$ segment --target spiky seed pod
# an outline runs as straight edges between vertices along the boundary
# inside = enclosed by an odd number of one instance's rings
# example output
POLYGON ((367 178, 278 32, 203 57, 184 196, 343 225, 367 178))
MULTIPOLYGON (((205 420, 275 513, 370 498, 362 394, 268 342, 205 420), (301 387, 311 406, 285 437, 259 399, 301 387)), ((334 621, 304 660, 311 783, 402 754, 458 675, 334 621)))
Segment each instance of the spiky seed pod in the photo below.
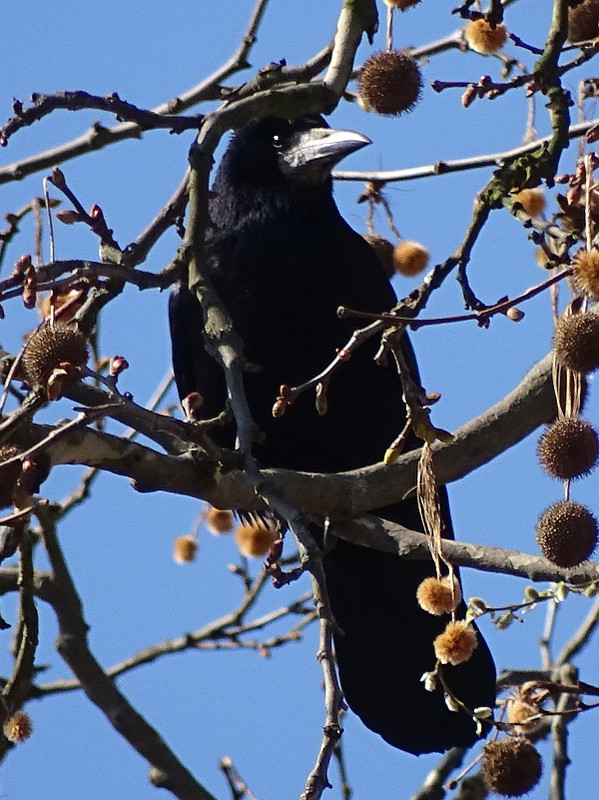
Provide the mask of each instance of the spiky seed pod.
POLYGON ((394 8, 398 8, 400 11, 404 11, 411 7, 415 6, 421 2, 421 0, 383 0, 387 5, 394 8))
POLYGON ((33 729, 31 719, 26 712, 17 712, 6 721, 3 726, 3 731, 6 738, 10 741, 16 743, 22 743, 31 736, 33 729))
POLYGON ((268 554, 272 546, 278 537, 277 531, 270 525, 259 520, 255 522, 242 524, 237 527, 235 535, 235 540, 238 548, 242 555, 249 557, 262 557, 268 554))
POLYGON ((590 558, 597 544, 598 532, 597 522, 594 516, 584 505, 571 501, 561 501, 552 505, 542 514, 537 523, 536 536, 537 542, 542 553, 548 560, 560 567, 565 568, 575 567, 590 558))
POLYGON ((577 372, 586 373, 596 370, 599 366, 599 315, 592 312, 585 312, 560 317, 556 323, 553 339, 553 344, 557 361, 563 366, 577 372))
POLYGON ((477 646, 477 639, 476 632, 471 624, 462 619, 455 622, 449 622, 442 634, 438 635, 435 639, 433 643, 436 658, 443 664, 448 664, 456 665, 468 660, 477 646))
POLYGON ((574 281, 578 289, 586 296, 596 302, 599 302, 599 249, 593 248, 589 250, 581 249, 575 254, 572 263, 574 281))
POLYGON ((394 248, 393 255, 393 263, 396 271, 407 277, 411 277, 416 275, 423 271, 429 264, 430 254, 427 248, 417 242, 411 241, 403 240, 394 248))
POLYGON ((223 510, 211 507, 206 513, 204 518, 205 524, 210 533, 217 536, 229 532, 233 529, 233 513, 229 510, 223 510))
POLYGON ((466 40, 470 48, 475 51, 482 54, 490 54, 496 52, 502 48, 507 40, 507 31, 503 23, 498 24, 494 27, 484 19, 481 18, 476 20, 470 20, 465 27, 464 34, 466 40))
POLYGON ((599 455, 599 439, 594 428, 589 422, 576 418, 565 418, 558 421, 546 430, 539 440, 538 451, 538 456, 541 466, 552 476, 561 480, 572 479, 588 475, 595 466, 599 455))
POLYGON ((363 66, 359 81, 359 92, 365 103, 376 113, 387 116, 395 116, 412 110, 420 97, 422 86, 422 77, 420 69, 416 63, 406 52, 394 50, 377 52, 368 59, 363 66))
POLYGON ((88 354, 86 339, 76 328, 58 322, 53 326, 47 323, 42 325, 31 334, 24 348, 22 363, 23 372, 27 383, 33 386, 46 386, 53 371, 65 362, 78 368, 87 364, 88 354))
POLYGON ((544 191, 540 188, 524 189, 512 195, 513 201, 519 203, 530 217, 537 217, 541 215, 545 208, 546 203, 544 191))
POLYGON ((384 270, 387 277, 391 278, 395 271, 393 260, 393 253, 394 249, 393 245, 389 240, 382 236, 377 234, 363 234, 363 238, 367 241, 374 250, 384 270))
POLYGON ((489 790, 503 796, 512 797, 519 797, 530 791, 539 782, 542 771, 542 763, 540 755, 528 739, 520 737, 509 737, 485 745, 482 764, 482 772, 483 778, 489 790))
POLYGON ((453 587, 448 575, 442 578, 430 577, 423 580, 417 590, 417 600, 422 609, 431 614, 438 615, 449 613, 455 609, 461 600, 461 591, 458 581, 454 578, 453 583, 453 587))
POLYGON ((574 8, 570 8, 568 12, 568 40, 573 43, 590 40, 599 37, 599 0, 586 0, 574 8))
POLYGON ((2 462, 6 461, 18 455, 21 451, 18 447, 8 444, 0 445, 0 509, 7 508, 13 504, 13 494, 17 480, 21 477, 22 465, 18 461, 6 466, 1 466, 2 462))
POLYGON ((190 563, 195 561, 196 556, 199 545, 196 538, 189 534, 178 536, 173 542, 173 558, 176 563, 181 564, 190 563))

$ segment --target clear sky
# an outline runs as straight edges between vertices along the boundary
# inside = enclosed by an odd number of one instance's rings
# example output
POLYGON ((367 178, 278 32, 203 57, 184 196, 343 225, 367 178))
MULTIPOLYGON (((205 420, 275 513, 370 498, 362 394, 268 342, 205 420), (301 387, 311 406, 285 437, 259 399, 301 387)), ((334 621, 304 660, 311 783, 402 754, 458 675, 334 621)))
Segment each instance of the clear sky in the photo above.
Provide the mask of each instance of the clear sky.
MULTIPOLYGON (((268 660, 251 651, 187 653, 165 657, 119 680, 119 686, 203 784, 220 799, 230 796, 216 763, 228 754, 259 800, 297 798, 316 756, 324 717, 316 652, 317 630, 312 626, 302 640, 274 651, 268 660)), ((12 115, 12 97, 27 101, 31 93, 78 89, 101 95, 113 92, 142 107, 153 107, 193 87, 234 53, 253 8, 252 0, 75 3, 4 0, 0 120, 12 115)), ((227 567, 240 559, 232 539, 201 532, 197 562, 181 567, 171 559, 171 540, 191 528, 200 506, 191 499, 165 495, 137 495, 124 479, 106 475, 97 481, 95 503, 71 513, 59 534, 83 601, 93 651, 106 668, 152 644, 195 630, 231 609, 241 597, 241 583, 227 567)), ((342 164, 347 169, 393 169, 511 149, 522 142, 529 107, 521 92, 461 109, 459 89, 435 94, 428 84, 432 79, 477 81, 485 72, 500 80, 500 61, 451 49, 424 64, 424 97, 414 113, 397 119, 382 119, 342 102, 330 124, 365 132, 374 142, 342 164)), ((157 792, 147 781, 147 766, 79 691, 28 705, 36 729, 31 739, 11 752, 0 768, 0 796, 10 800, 154 798, 157 792)), ((452 430, 502 398, 551 347, 550 299, 545 294, 526 304, 522 323, 496 317, 487 331, 468 323, 421 330, 413 336, 426 389, 443 395, 432 416, 438 426, 452 430)), ((136 237, 168 199, 182 177, 193 133, 175 136, 161 130, 64 164, 63 171, 85 206, 100 204, 122 247, 136 237)), ((544 477, 536 463, 536 435, 449 489, 458 538, 537 553, 533 526, 541 510, 561 497, 561 486, 544 477)), ((435 264, 445 259, 460 243, 469 222, 474 197, 492 175, 489 168, 388 186, 386 193, 402 236, 425 243, 435 264)), ((131 365, 120 385, 144 403, 170 368, 165 295, 128 288, 107 310, 101 322, 101 352, 124 355, 131 365)), ((252 68, 230 82, 238 84, 272 61, 300 64, 331 40, 340 2, 272 0, 250 57, 252 68)), ((349 714, 343 743, 355 800, 408 799, 437 760, 435 756, 417 758, 392 749, 349 714)), ((495 212, 473 253, 469 276, 480 298, 490 303, 542 281, 526 231, 506 211, 495 212)), ((15 136, 0 154, 0 167, 82 134, 96 118, 111 126, 113 119, 97 112, 59 112, 15 136)), ((537 667, 545 610, 541 606, 505 632, 496 632, 487 619, 481 624, 500 667, 537 667)), ((453 0, 425 0, 395 22, 395 46, 424 45, 459 28, 453 0)), ((597 760, 589 757, 589 742, 596 742, 597 714, 589 711, 570 726, 568 798, 592 797, 599 778, 597 760)), ((551 0, 521 0, 507 9, 507 27, 532 44, 542 47, 551 12, 551 0)), ((479 595, 495 606, 520 601, 525 585, 522 581, 463 571, 466 595, 479 595)), ((51 610, 41 607, 39 663, 48 667, 39 677, 44 682, 70 676, 52 645, 57 630, 51 610)), ((95 258, 96 240, 83 226, 57 226, 57 258, 95 258)), ((0 327, 0 344, 13 352, 38 319, 12 302, 0 327)), ((0 213, 15 212, 41 191, 42 173, 0 189, 0 213)), ((343 183, 335 191, 345 217, 360 232, 366 232, 366 206, 356 204, 362 184, 343 183)), ((570 597, 559 612, 555 651, 584 616, 591 601, 570 597)), ((426 315, 459 314, 464 306, 458 286, 451 278, 432 300, 426 315)), ((43 487, 48 498, 61 500, 78 485, 81 469, 63 466, 43 487)), ((291 588, 267 591, 255 615, 286 604, 309 588, 307 577, 291 588)), ((178 243, 174 234, 166 236, 152 252, 144 268, 157 271, 169 262, 178 243)), ((27 221, 10 249, 6 271, 21 253, 32 251, 32 228, 27 221)), ((575 485, 574 498, 598 511, 596 476, 575 485)), ((596 643, 580 658, 582 680, 598 685, 596 643)), ((0 675, 11 673, 10 632, 1 632, 0 675)), ((540 136, 550 133, 544 99, 537 97, 535 123, 540 136)), ((73 414, 65 401, 45 412, 50 422, 73 414)), ((364 41, 358 58, 385 47, 384 24, 372 48, 364 41)), ((535 57, 509 43, 506 50, 531 67, 535 57)), ((400 297, 418 285, 418 279, 394 279, 400 297)), ((576 95, 577 81, 593 69, 568 74, 565 85, 576 95)), ((586 416, 598 422, 599 404, 592 390, 586 416)), ((548 796, 548 774, 530 796, 534 800, 548 796)), ((340 798, 339 777, 332 767, 330 799, 340 798)), ((2 615, 14 620, 14 600, 2 599, 2 615)), ((389 235, 384 215, 376 214, 377 232, 389 235)), ((571 168, 577 145, 572 145, 562 168, 571 168)), ((550 756, 549 745, 540 743, 542 755, 550 756)), ((37 567, 47 567, 40 552, 37 567)))

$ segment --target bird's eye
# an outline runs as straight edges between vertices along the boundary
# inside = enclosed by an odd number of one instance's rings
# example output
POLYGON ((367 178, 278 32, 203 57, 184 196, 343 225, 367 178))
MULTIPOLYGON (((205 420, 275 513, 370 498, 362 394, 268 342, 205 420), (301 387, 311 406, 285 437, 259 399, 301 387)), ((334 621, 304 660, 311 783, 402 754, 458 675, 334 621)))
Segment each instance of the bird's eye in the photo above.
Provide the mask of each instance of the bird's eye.
POLYGON ((274 135, 272 139, 272 143, 274 148, 279 149, 282 147, 282 141, 280 136, 278 135, 274 135))

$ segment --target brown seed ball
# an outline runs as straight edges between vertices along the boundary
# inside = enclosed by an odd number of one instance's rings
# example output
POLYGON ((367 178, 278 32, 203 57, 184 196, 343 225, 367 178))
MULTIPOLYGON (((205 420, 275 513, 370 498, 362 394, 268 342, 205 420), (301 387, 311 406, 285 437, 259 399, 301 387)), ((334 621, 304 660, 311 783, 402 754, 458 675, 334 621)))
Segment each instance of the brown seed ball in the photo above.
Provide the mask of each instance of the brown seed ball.
POLYGON ((516 699, 509 702, 507 716, 508 722, 517 726, 517 730, 522 731, 531 729, 535 727, 536 721, 526 724, 522 724, 531 718, 537 716, 539 712, 538 708, 522 700, 516 699))
POLYGON ((212 534, 217 536, 229 532, 233 529, 233 513, 229 510, 223 510, 212 507, 206 512, 204 520, 207 528, 212 534))
POLYGON ((53 371, 59 367, 61 363, 68 363, 76 367, 84 366, 87 362, 88 356, 87 346, 85 337, 74 327, 57 322, 54 326, 45 323, 31 334, 24 348, 22 363, 23 372, 27 383, 33 386, 45 386, 53 371))
POLYGON ((429 262, 430 254, 427 248, 417 242, 411 241, 403 240, 394 248, 393 255, 393 263, 396 271, 407 277, 415 276, 425 270, 429 262))
POLYGON ((576 418, 566 418, 560 420, 546 430, 540 439, 538 447, 538 456, 541 466, 552 476, 561 480, 572 479, 588 475, 595 466, 599 455, 599 440, 595 429, 589 422, 576 418))
POLYGON ((420 97, 422 85, 422 77, 420 69, 414 60, 406 52, 394 50, 395 51, 380 51, 369 58, 363 66, 359 81, 359 92, 364 101, 372 110, 381 115, 390 116, 398 115, 412 110, 420 97))
POLYGON ((22 743, 31 736, 33 729, 31 719, 26 712, 17 712, 6 721, 3 726, 3 731, 6 738, 10 741, 16 743, 22 743))
POLYGON ((241 554, 247 557, 262 557, 268 554, 272 546, 279 536, 277 532, 272 526, 260 521, 252 523, 245 523, 237 527, 235 537, 236 544, 241 554))
POLYGON ((548 255, 546 251, 541 247, 535 249, 534 256, 538 266, 544 269, 550 269, 552 266, 548 255))
POLYGON ((519 203, 530 217, 538 217, 544 210, 546 204, 544 191, 539 187, 534 189, 524 189, 512 195, 513 201, 519 203))
POLYGON ((570 8, 568 12, 568 40, 572 43, 591 40, 599 36, 599 0, 584 0, 586 1, 574 8, 570 8))
POLYGON ((586 373, 596 370, 599 366, 599 315, 592 312, 584 312, 560 317, 556 323, 553 340, 556 359, 563 366, 577 372, 586 373))
POLYGON ((574 281, 578 289, 586 296, 596 302, 599 301, 599 249, 593 248, 589 250, 582 249, 577 252, 572 260, 573 274, 574 281))
POLYGON ((176 563, 180 564, 191 563, 195 560, 199 545, 195 537, 189 534, 178 536, 173 542, 173 558, 176 563))
POLYGON ((417 592, 417 600, 422 609, 431 614, 438 615, 449 613, 455 609, 461 600, 461 590, 458 582, 454 579, 452 589, 452 584, 448 576, 439 579, 435 577, 430 577, 423 580, 418 587, 417 592))
POLYGON ((489 790, 501 795, 511 797, 519 797, 530 791, 539 781, 542 771, 542 763, 540 755, 531 743, 525 738, 510 737, 499 741, 491 742, 485 745, 482 764, 482 772, 483 778, 489 790))
POLYGON ((491 24, 481 17, 480 19, 469 21, 465 27, 464 32, 465 39, 472 50, 482 54, 491 54, 501 49, 507 41, 507 31, 503 23, 498 24, 493 28, 491 24))
POLYGON ((18 461, 6 466, 1 466, 1 463, 18 455, 22 451, 14 445, 5 444, 0 447, 0 509, 7 508, 13 504, 13 494, 15 485, 21 474, 22 470, 22 465, 18 461))
POLYGON ((464 620, 460 620, 455 622, 449 622, 442 634, 438 635, 435 639, 433 643, 436 658, 443 664, 448 664, 456 665, 468 660, 477 646, 477 639, 476 632, 472 626, 464 620))
POLYGON ((536 538, 542 554, 553 563, 562 568, 571 568, 580 564, 591 556, 597 544, 598 531, 596 519, 586 507, 578 503, 570 501, 561 501, 551 506, 542 514, 537 523, 536 538))
POLYGON ((364 234, 363 237, 370 245, 374 250, 384 270, 387 277, 391 278, 395 271, 393 260, 393 252, 394 248, 392 243, 383 236, 375 234, 364 234))

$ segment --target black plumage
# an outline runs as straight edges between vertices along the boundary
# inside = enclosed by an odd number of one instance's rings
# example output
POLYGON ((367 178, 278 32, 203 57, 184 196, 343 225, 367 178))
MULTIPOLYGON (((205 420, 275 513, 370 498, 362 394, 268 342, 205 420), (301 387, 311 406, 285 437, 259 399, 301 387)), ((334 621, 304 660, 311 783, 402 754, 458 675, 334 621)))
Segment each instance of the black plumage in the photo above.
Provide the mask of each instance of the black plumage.
MULTIPOLYGON (((254 451, 260 465, 319 472, 345 471, 378 462, 403 426, 405 414, 400 380, 394 368, 378 366, 372 359, 378 343, 367 342, 335 373, 328 391, 328 413, 317 415, 313 395, 305 392, 281 418, 273 418, 271 410, 281 384, 298 385, 321 371, 350 337, 354 324, 335 315, 338 305, 374 312, 386 311, 395 304, 395 295, 371 247, 342 219, 333 198, 330 168, 346 154, 369 142, 357 134, 331 131, 322 117, 302 117, 293 122, 270 118, 251 123, 233 137, 217 172, 210 212, 214 224, 207 237, 208 272, 243 341, 247 360, 261 369, 246 373, 246 391, 253 417, 260 431, 254 451)), ((335 618, 341 631, 334 640, 342 687, 350 708, 371 728, 393 745, 413 753, 441 751, 455 745, 468 746, 476 739, 475 725, 467 714, 448 710, 441 690, 427 692, 419 678, 436 664, 432 641, 444 628, 449 617, 434 617, 419 608, 415 595, 420 581, 434 572, 431 563, 406 560, 339 540, 324 557, 327 586, 335 618)), ((203 348, 201 308, 185 287, 179 286, 172 294, 170 312, 174 370, 181 398, 196 390, 205 398, 201 413, 210 418, 225 406, 225 383, 220 369, 203 348)), ((494 705, 495 673, 490 652, 479 633, 478 646, 468 662, 443 669, 453 693, 470 708, 494 705)), ((381 516, 415 530, 423 530, 415 499, 410 499, 376 511, 381 516)), ((234 426, 213 429, 213 437, 222 447, 234 445, 234 426)), ((453 536, 445 490, 441 491, 447 536, 453 536)), ((410 344, 404 336, 405 356, 417 370, 410 344)), ((408 447, 418 447, 418 440, 412 437, 408 447)))

